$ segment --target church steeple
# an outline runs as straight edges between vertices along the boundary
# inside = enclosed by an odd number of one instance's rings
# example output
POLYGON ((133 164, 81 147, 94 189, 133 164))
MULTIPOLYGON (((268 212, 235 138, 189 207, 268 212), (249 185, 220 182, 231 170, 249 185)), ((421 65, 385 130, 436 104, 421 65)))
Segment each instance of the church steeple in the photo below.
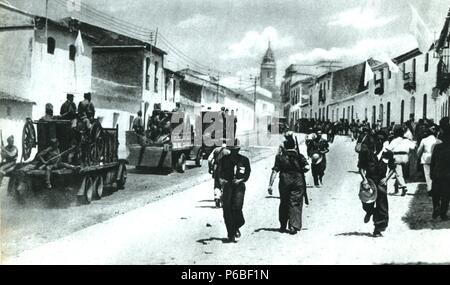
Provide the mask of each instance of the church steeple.
POLYGON ((279 89, 276 86, 276 76, 277 76, 275 56, 271 47, 271 43, 269 40, 268 44, 268 48, 262 60, 261 67, 261 72, 260 76, 261 80, 260 83, 261 87, 262 87, 271 91, 279 89))

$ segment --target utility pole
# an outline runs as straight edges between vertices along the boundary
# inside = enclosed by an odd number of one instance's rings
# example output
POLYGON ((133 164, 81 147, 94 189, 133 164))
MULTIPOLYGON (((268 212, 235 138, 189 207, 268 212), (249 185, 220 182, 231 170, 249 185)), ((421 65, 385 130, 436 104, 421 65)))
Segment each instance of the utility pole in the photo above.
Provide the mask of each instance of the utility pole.
POLYGON ((254 130, 256 127, 256 123, 257 119, 256 112, 257 94, 257 88, 258 82, 260 78, 259 76, 252 76, 251 74, 250 79, 254 81, 254 92, 253 96, 254 118, 254 130))
POLYGON ((217 89, 216 100, 216 104, 219 104, 219 100, 220 88, 220 73, 218 73, 217 78, 217 89))

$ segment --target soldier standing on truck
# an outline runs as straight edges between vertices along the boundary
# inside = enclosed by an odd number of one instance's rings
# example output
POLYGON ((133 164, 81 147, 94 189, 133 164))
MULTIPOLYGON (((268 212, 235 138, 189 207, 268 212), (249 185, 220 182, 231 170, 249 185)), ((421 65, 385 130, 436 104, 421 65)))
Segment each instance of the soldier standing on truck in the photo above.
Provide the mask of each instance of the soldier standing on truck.
POLYGON ((136 118, 135 118, 132 124, 132 128, 138 135, 143 136, 144 134, 144 128, 142 116, 142 111, 140 111, 137 113, 138 117, 136 118))
POLYGON ((90 129, 91 127, 91 121, 94 119, 95 115, 95 107, 93 103, 91 102, 92 98, 92 97, 91 93, 85 93, 84 96, 84 100, 79 103, 78 108, 78 114, 79 118, 83 123, 85 129, 90 129))
POLYGON ((230 154, 230 152, 226 147, 226 140, 224 140, 222 146, 217 148, 212 152, 208 158, 209 172, 212 176, 214 180, 214 199, 216 207, 217 208, 221 208, 223 204, 223 200, 222 197, 223 193, 222 188, 219 177, 218 169, 217 169, 221 159, 226 156, 230 154))
POLYGON ((68 120, 72 121, 72 128, 76 127, 77 108, 74 102, 74 95, 72 94, 67 94, 67 100, 61 107, 60 111, 60 115, 62 120, 68 120))

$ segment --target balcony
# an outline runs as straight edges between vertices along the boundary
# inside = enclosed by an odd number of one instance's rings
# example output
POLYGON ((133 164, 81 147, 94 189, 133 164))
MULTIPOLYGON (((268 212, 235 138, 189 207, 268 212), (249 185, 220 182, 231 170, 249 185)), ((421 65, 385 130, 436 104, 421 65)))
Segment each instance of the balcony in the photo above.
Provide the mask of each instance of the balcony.
POLYGON ((383 95, 384 93, 384 80, 382 79, 380 79, 376 81, 375 88, 375 94, 378 95, 383 95))
POLYGON ((410 92, 415 91, 416 91, 416 84, 415 75, 413 72, 409 72, 404 74, 404 89, 410 92))
POLYGON ((445 92, 450 86, 450 73, 446 64, 443 63, 443 61, 439 61, 441 62, 438 64, 437 84, 437 88, 438 88, 440 92, 445 92))

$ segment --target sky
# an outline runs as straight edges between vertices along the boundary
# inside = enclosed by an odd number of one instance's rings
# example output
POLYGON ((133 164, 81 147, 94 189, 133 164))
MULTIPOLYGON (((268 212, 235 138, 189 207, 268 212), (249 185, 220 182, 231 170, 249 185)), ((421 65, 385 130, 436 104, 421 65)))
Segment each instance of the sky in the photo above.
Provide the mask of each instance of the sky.
MULTIPOLYGON (((282 80, 286 68, 291 64, 303 64, 306 72, 317 72, 317 68, 309 66, 321 60, 339 61, 338 65, 344 67, 361 62, 371 57, 378 58, 384 56, 394 57, 417 47, 417 42, 409 31, 411 16, 410 4, 416 8, 431 32, 439 34, 450 6, 449 0, 261 0, 74 0, 79 1, 116 18, 153 30, 159 29, 157 46, 168 52, 167 64, 171 69, 196 68, 214 74, 218 70, 226 81, 228 77, 241 78, 240 84, 248 84, 251 75, 259 75, 259 65, 270 41, 277 61, 278 83, 282 80)), ((45 10, 45 0, 7 0, 13 5, 32 12, 41 13, 45 10)), ((71 15, 76 17, 77 13, 50 1, 49 16, 55 18, 71 15)))

